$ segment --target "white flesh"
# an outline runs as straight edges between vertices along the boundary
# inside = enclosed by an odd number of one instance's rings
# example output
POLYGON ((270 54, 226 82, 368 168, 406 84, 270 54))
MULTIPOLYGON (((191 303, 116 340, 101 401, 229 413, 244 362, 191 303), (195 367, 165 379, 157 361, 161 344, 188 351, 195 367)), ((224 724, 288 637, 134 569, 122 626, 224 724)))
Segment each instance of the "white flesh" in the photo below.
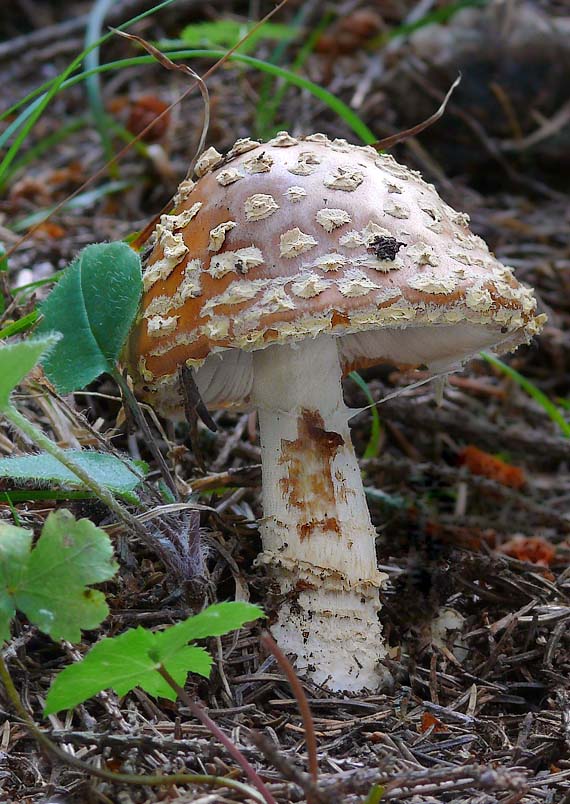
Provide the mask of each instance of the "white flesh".
POLYGON ((375 536, 367 506, 361 476, 351 440, 348 423, 351 413, 343 401, 337 338, 325 336, 293 346, 277 346, 254 352, 253 404, 259 411, 262 455, 264 516, 261 525, 263 552, 258 560, 269 565, 284 597, 273 632, 283 651, 296 656, 296 669, 332 689, 352 691, 377 688, 383 677, 378 661, 385 653, 378 617, 378 590, 385 576, 378 571, 375 550, 375 536))

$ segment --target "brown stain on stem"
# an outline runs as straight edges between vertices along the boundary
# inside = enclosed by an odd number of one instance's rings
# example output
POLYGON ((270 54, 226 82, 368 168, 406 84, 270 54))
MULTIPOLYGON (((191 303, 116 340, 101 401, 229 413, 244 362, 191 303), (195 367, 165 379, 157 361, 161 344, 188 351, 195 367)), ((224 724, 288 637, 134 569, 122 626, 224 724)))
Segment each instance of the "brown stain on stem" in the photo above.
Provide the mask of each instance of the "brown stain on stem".
POLYGON ((302 409, 298 422, 298 434, 295 440, 282 440, 280 463, 287 466, 287 476, 279 481, 282 494, 287 498, 288 505, 298 510, 300 514, 297 532, 301 540, 310 538, 316 530, 323 530, 337 535, 341 533, 339 522, 334 514, 336 510, 336 502, 332 471, 332 463, 339 449, 344 446, 344 438, 338 433, 326 430, 321 416, 317 411, 302 409))

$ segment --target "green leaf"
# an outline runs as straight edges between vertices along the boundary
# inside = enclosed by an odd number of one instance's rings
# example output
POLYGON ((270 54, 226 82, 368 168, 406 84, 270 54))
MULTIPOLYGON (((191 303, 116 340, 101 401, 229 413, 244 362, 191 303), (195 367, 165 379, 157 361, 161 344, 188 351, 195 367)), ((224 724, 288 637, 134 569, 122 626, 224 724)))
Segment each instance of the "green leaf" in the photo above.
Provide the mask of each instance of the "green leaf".
POLYGON ((262 610, 257 606, 243 602, 226 602, 209 606, 202 612, 169 628, 160 634, 159 650, 160 648, 159 658, 165 660, 174 655, 179 648, 189 642, 209 637, 221 636, 241 627, 246 623, 265 616, 262 610))
POLYGON ((19 343, 0 346, 0 411, 8 409, 10 394, 38 362, 41 356, 56 345, 61 336, 54 334, 42 338, 32 339, 19 343))
MULTIPOLYGON (((5 256, 6 250, 3 243, 0 241, 0 272, 6 272, 9 270, 8 261, 5 256)), ((6 296, 0 289, 0 313, 4 313, 6 306, 6 296)))
POLYGON ((17 334, 24 332, 31 328, 38 318, 39 314, 37 310, 33 310, 32 312, 8 324, 0 330, 0 339, 6 339, 12 337, 17 334))
MULTIPOLYGON (((180 686, 184 686, 188 673, 191 672, 209 678, 213 661, 211 655, 203 648, 195 646, 184 646, 173 656, 169 659, 161 662, 164 667, 180 686)), ((171 700, 176 700, 176 693, 160 674, 154 671, 147 676, 144 683, 140 682, 140 686, 149 694, 155 697, 162 697, 171 700)))
MULTIPOLYGON (((213 22, 203 22, 190 25, 183 29, 181 36, 182 40, 185 44, 195 48, 209 46, 233 47, 254 25, 245 25, 237 21, 224 19, 213 22)), ((236 50, 242 53, 251 52, 259 42, 264 40, 285 41, 290 41, 297 36, 298 31, 295 27, 278 23, 265 22, 263 26, 251 34, 247 40, 236 50)))
POLYGON ((33 534, 29 531, 5 522, 0 522, 0 644, 10 637, 9 624, 15 613, 15 606, 12 593, 22 584, 22 579, 25 574, 31 546, 33 534))
POLYGON ((105 372, 112 370, 125 342, 137 311, 142 289, 140 257, 124 243, 115 243, 88 245, 70 266, 40 308, 43 318, 37 332, 57 331, 63 333, 63 338, 43 362, 47 375, 61 393, 68 393, 83 387, 105 372))
MULTIPOLYGON (((112 688, 122 697, 138 685, 153 696, 175 700, 176 694, 157 671, 160 664, 154 656, 156 649, 156 634, 139 626, 116 637, 103 639, 92 648, 81 662, 66 668, 56 677, 49 691, 44 711, 46 715, 73 707, 105 689, 112 688)), ((179 684, 183 685, 190 670, 208 678, 212 662, 211 656, 203 648, 185 647, 170 661, 164 663, 167 670, 179 684)))
POLYGON ((365 495, 369 502, 380 503, 390 509, 401 510, 408 508, 409 505, 405 498, 398 495, 393 495, 376 488, 369 486, 365 486, 365 495))
POLYGON ((107 534, 86 519, 76 521, 70 512, 63 510, 49 514, 35 548, 31 552, 32 532, 4 523, 0 523, 0 635, 6 639, 9 623, 15 609, 22 611, 30 621, 53 638, 79 642, 82 629, 96 628, 109 612, 103 594, 87 587, 112 578, 117 569, 111 542, 107 534))
POLYGON ((188 641, 227 633, 250 621, 263 616, 262 610, 254 605, 236 602, 217 604, 209 607, 199 614, 160 632, 154 633, 141 627, 132 629, 117 637, 104 639, 93 647, 81 662, 66 668, 56 677, 47 696, 45 710, 45 715, 73 707, 105 689, 112 688, 120 695, 124 695, 135 687, 140 686, 150 695, 175 700, 176 693, 158 672, 158 668, 162 665, 179 685, 183 686, 189 671, 207 677, 210 673, 212 658, 206 650, 195 646, 188 646, 188 641))
MULTIPOLYGON (((10 228, 16 232, 22 232, 46 220, 56 211, 64 211, 91 208, 101 199, 131 187, 133 183, 130 181, 110 181, 93 189, 77 195, 62 204, 58 204, 41 209, 13 222, 10 228)), ((96 244, 99 245, 115 245, 113 244, 96 244)))
POLYGON ((364 803, 365 804, 379 804, 384 794, 385 790, 384 786, 376 784, 371 789, 364 803))
MULTIPOLYGON (((65 454, 89 474, 91 478, 118 494, 128 495, 141 483, 141 470, 136 467, 133 462, 126 459, 124 461, 111 454, 94 451, 66 450, 65 454)), ((0 476, 17 480, 33 481, 74 488, 86 488, 79 478, 55 458, 45 453, 0 459, 0 476)))

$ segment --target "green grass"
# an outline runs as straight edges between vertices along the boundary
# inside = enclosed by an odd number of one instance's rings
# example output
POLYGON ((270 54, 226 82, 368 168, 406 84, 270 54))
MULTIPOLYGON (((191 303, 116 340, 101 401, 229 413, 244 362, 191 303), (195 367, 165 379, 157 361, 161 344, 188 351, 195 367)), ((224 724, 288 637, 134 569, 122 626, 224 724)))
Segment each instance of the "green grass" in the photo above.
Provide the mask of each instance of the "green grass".
MULTIPOLYGON (((102 95, 100 76, 96 73, 86 78, 86 92, 93 119, 101 140, 105 162, 111 162, 109 169, 110 175, 117 180, 119 175, 118 166, 112 161, 114 153, 110 129, 111 120, 106 112, 102 95)), ((102 30, 105 18, 113 4, 114 0, 95 0, 89 16, 85 36, 85 49, 84 68, 86 72, 94 69, 100 65, 100 43, 102 39, 102 30)))
POLYGON ((564 417, 560 410, 532 381, 525 377, 509 365, 497 358, 483 351, 480 356, 495 368, 507 376, 512 380, 535 400, 539 404, 554 423, 558 426, 565 438, 570 437, 570 424, 564 417))
MULTIPOLYGON (((241 63, 266 73, 283 79, 287 82, 307 91, 327 106, 344 121, 363 142, 372 143, 378 139, 370 129, 350 107, 330 92, 304 77, 286 69, 243 54, 236 53, 230 56, 230 60, 241 63)), ((152 56, 137 56, 103 64, 96 68, 68 78, 58 84, 58 91, 66 89, 83 82, 91 75, 109 72, 156 63, 152 56)), ((206 50, 190 50, 168 51, 168 57, 174 61, 199 58, 217 60, 225 55, 224 51, 204 49, 206 50)), ((47 93, 38 97, 19 115, 25 120, 30 115, 30 108, 42 103, 51 90, 53 81, 43 85, 41 92, 47 89, 47 93)), ((0 136, 0 148, 2 144, 2 136, 0 136)), ((3 177, 0 172, 0 182, 3 177)), ((12 125, 17 124, 17 119, 12 125)))
POLYGON ((363 455, 364 459, 374 458, 378 456, 380 452, 381 427, 379 414, 376 405, 375 401, 366 382, 358 372, 354 371, 347 375, 355 382, 365 395, 370 406, 371 418, 371 431, 368 443, 363 455))
POLYGON ((88 121, 87 117, 79 117, 72 120, 67 124, 62 126, 54 132, 43 137, 30 147, 23 156, 15 160, 7 170, 4 179, 5 183, 9 182, 14 175, 43 156, 65 140, 71 135, 84 128, 88 125, 88 121))
POLYGON ((5 326, 4 328, 0 329, 0 340, 3 340, 18 334, 28 331, 36 322, 38 320, 39 314, 37 310, 33 310, 33 311, 19 319, 5 326))
MULTIPOLYGON (((280 128, 287 127, 287 122, 283 121, 280 125, 276 123, 278 112, 288 88, 290 86, 289 82, 283 82, 275 87, 276 81, 271 75, 266 75, 259 92, 259 99, 256 105, 254 128, 256 136, 262 139, 270 139, 280 128)), ((298 74, 315 47, 317 40, 332 18, 332 14, 326 13, 321 20, 309 34, 306 40, 301 46, 294 58, 290 70, 298 74)), ((278 44, 267 62, 276 65, 280 65, 285 55, 288 43, 284 41, 278 44)), ((295 16, 294 23, 300 30, 308 10, 308 6, 303 6, 295 16)))
MULTIPOLYGON (((80 53, 61 74, 47 84, 47 91, 43 92, 42 87, 31 93, 4 113, 0 118, 3 119, 13 113, 32 98, 37 97, 36 101, 26 108, 7 128, 0 137, 0 148, 4 147, 15 134, 14 140, 0 163, 0 190, 5 186, 7 172, 34 126, 51 101, 58 93, 69 77, 80 68, 85 57, 92 51, 111 38, 114 34, 110 32, 101 37, 80 53)), ((119 26, 118 30, 124 30, 176 1, 174 0, 163 0, 163 1, 119 26)))
POLYGON ((381 33, 370 41, 367 46, 370 49, 376 49, 383 46, 395 38, 408 36, 416 31, 433 24, 443 24, 450 21, 458 12, 466 8, 475 7, 483 8, 489 5, 490 0, 459 0, 459 2, 452 3, 427 14, 413 22, 407 23, 403 23, 387 31, 381 33))
MULTIPOLYGON (((132 186, 133 181, 110 181, 93 189, 80 194, 71 199, 60 208, 63 210, 83 209, 91 206, 100 199, 119 192, 132 186)), ((22 218, 12 224, 11 229, 16 232, 22 232, 31 227, 46 220, 56 208, 59 208, 59 204, 52 207, 45 208, 22 218)))

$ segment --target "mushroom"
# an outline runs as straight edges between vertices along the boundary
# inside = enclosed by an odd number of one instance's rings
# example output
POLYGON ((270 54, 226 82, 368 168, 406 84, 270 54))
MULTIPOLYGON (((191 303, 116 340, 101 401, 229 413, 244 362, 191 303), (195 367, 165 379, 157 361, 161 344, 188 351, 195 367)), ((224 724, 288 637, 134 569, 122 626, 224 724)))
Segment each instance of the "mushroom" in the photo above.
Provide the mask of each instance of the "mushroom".
POLYGON ((145 292, 141 316, 130 342, 128 357, 136 387, 165 416, 178 417, 185 411, 178 369, 190 368, 204 403, 212 409, 258 409, 261 441, 263 489, 262 552, 258 559, 279 587, 282 601, 273 631, 283 650, 296 657, 296 667, 317 682, 337 691, 376 688, 383 678, 379 662, 385 652, 379 621, 379 592, 385 576, 378 570, 373 529, 349 429, 352 412, 344 404, 341 381, 346 372, 380 363, 439 372, 455 368, 486 347, 502 353, 530 340, 544 325, 531 290, 520 284, 469 229, 467 216, 450 208, 421 176, 371 147, 361 147, 318 134, 296 138, 283 131, 264 145, 249 139, 238 140, 225 158, 211 147, 197 163, 198 182, 182 182, 171 214, 161 216, 144 276, 145 292))

